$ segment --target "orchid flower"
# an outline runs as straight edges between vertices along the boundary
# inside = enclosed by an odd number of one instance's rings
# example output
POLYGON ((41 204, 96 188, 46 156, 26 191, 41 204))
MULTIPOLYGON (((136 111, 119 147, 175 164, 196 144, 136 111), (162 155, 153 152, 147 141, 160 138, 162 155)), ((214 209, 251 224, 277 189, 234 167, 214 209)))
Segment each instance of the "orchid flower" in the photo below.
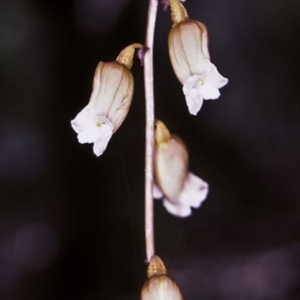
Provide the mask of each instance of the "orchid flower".
POLYGON ((169 54, 173 69, 178 79, 183 86, 183 90, 189 111, 192 115, 196 115, 201 108, 204 100, 215 99, 219 98, 220 94, 219 89, 228 83, 228 79, 222 76, 218 71, 215 65, 211 63, 208 48, 208 36, 206 26, 202 23, 198 21, 190 20, 186 11, 182 4, 177 0, 170 0, 171 14, 173 25, 169 33, 168 43, 169 45, 169 54))
POLYGON ((163 198, 163 204, 168 212, 178 217, 188 217, 192 212, 191 207, 196 208, 200 207, 201 203, 205 200, 208 192, 208 184, 200 178, 192 173, 188 172, 188 152, 182 140, 176 136, 171 134, 163 122, 156 120, 155 141, 154 170, 154 177, 153 198, 163 198))
POLYGON ((133 56, 135 48, 142 48, 141 44, 132 44, 124 49, 119 55, 115 61, 111 62, 99 62, 94 75, 93 84, 93 88, 89 103, 82 111, 78 113, 74 120, 71 121, 71 126, 77 134, 79 143, 93 143, 93 151, 96 156, 100 156, 105 150, 112 135, 122 124, 129 110, 132 99, 134 87, 134 82, 132 74, 130 70, 133 60, 133 56))

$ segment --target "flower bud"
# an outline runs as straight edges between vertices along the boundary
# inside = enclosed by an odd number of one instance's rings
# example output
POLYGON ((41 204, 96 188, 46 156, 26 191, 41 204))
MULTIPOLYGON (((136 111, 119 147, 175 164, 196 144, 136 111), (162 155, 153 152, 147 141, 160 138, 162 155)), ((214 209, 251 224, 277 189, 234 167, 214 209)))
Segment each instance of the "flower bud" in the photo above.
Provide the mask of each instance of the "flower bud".
POLYGON ((176 283, 168 276, 165 266, 162 260, 157 256, 153 256, 150 261, 147 272, 148 279, 145 283, 142 288, 141 295, 141 300, 183 300, 183 298, 180 290, 176 283))
POLYGON ((210 61, 210 57, 208 49, 208 36, 206 26, 202 23, 198 21, 190 20, 184 6, 177 0, 170 0, 171 16, 173 25, 169 33, 168 41, 169 47, 169 54, 172 66, 176 76, 183 86, 183 91, 186 97, 187 105, 191 114, 196 115, 202 106, 204 100, 217 99, 220 95, 219 89, 228 83, 228 79, 219 74, 218 70, 210 61))
POLYGON ((191 207, 196 208, 200 207, 201 203, 205 200, 208 192, 208 184, 192 173, 188 172, 188 154, 187 149, 182 140, 178 137, 171 134, 163 122, 157 120, 155 124, 156 125, 155 132, 154 172, 154 185, 153 194, 154 198, 163 198, 163 204, 168 212, 178 217, 188 217, 191 213, 191 207))
POLYGON ((132 74, 130 70, 133 60, 134 49, 144 47, 139 44, 133 44, 123 49, 115 61, 111 62, 99 62, 94 75, 93 84, 93 88, 89 103, 71 122, 71 126, 78 135, 78 139, 79 143, 94 143, 93 151, 96 156, 100 156, 105 150, 112 135, 122 124, 129 110, 132 99, 134 87, 134 82, 132 74))

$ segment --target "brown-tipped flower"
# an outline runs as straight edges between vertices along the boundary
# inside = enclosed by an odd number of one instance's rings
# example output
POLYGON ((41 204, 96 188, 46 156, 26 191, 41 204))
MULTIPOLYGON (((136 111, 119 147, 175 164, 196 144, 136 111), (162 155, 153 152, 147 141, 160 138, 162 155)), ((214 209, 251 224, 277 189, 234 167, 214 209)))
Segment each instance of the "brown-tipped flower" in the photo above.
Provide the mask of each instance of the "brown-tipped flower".
POLYGON ((154 165, 154 180, 155 182, 153 192, 154 198, 163 198, 163 203, 168 212, 178 217, 188 217, 191 213, 191 207, 196 208, 200 207, 201 203, 205 200, 208 192, 208 184, 198 177, 188 171, 188 154, 187 149, 182 140, 178 137, 171 134, 163 122, 157 120, 155 124, 155 142, 154 165))
POLYGON ((93 151, 96 156, 100 156, 105 150, 112 135, 120 126, 123 122, 129 110, 132 99, 134 87, 134 80, 130 69, 132 65, 134 49, 143 47, 139 44, 133 44, 123 49, 115 61, 111 62, 99 62, 94 75, 93 84, 93 88, 89 103, 71 122, 72 127, 78 135, 78 139, 79 143, 93 143, 93 151))
POLYGON ((165 266, 162 260, 157 256, 153 256, 150 261, 147 272, 148 276, 148 280, 145 283, 142 288, 141 295, 141 300, 183 300, 183 298, 180 290, 176 283, 168 276, 165 266))
POLYGON ((185 95, 188 108, 191 114, 196 115, 201 108, 204 100, 215 99, 219 98, 220 94, 219 89, 228 83, 228 79, 220 75, 214 64, 210 63, 210 57, 208 49, 208 37, 206 25, 198 21, 190 20, 184 6, 177 0, 170 0, 171 16, 173 25, 169 33, 168 41, 170 58, 173 69, 178 79, 183 86, 183 92, 185 95))

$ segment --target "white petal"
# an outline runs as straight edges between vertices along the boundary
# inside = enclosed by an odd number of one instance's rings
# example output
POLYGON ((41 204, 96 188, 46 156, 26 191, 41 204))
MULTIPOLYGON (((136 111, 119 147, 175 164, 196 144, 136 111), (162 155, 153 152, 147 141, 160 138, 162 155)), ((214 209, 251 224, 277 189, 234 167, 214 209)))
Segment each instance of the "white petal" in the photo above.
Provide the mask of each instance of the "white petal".
POLYGON ((187 177, 183 188, 180 193, 176 198, 172 199, 167 199, 166 196, 163 200, 163 203, 168 212, 178 217, 187 217, 192 214, 191 207, 195 208, 199 208, 202 202, 206 199, 208 192, 208 184, 202 180, 202 179, 191 173, 189 173, 187 177))
POLYGON ((190 114, 195 115, 196 115, 199 110, 201 109, 203 102, 203 97, 201 94, 201 90, 198 88, 201 77, 197 75, 195 75, 188 78, 183 86, 183 92, 185 96, 187 105, 189 110, 190 114))
POLYGON ((85 128, 93 125, 93 118, 91 118, 91 114, 89 106, 86 106, 82 111, 78 113, 74 120, 71 121, 71 125, 75 132, 78 133, 82 131, 85 128))
POLYGON ((97 156, 101 155, 106 148, 109 141, 113 133, 114 128, 112 122, 104 116, 98 116, 93 106, 88 105, 77 115, 75 119, 71 121, 71 125, 74 130, 78 135, 77 137, 80 144, 87 143, 94 143, 93 151, 97 156))
POLYGON ((98 132, 97 128, 94 128, 94 126, 91 126, 89 130, 82 130, 82 131, 78 133, 77 137, 80 144, 89 143, 93 143, 98 136, 98 132))
POLYGON ((102 127, 101 137, 94 142, 93 151, 96 156, 100 156, 104 152, 111 137, 113 133, 112 125, 111 128, 109 125, 105 124, 104 124, 100 127, 102 127))
POLYGON ((193 115, 197 115, 197 114, 200 110, 203 104, 203 98, 197 92, 197 95, 195 96, 186 95, 186 102, 188 107, 189 113, 193 115))
POLYGON ((194 75, 190 77, 185 81, 185 82, 183 86, 183 92, 185 93, 187 93, 192 89, 198 88, 197 87, 202 77, 199 75, 194 75))
POLYGON ((167 211, 173 215, 179 217, 186 217, 190 216, 192 211, 191 210, 190 206, 186 205, 183 205, 179 203, 176 204, 165 198, 163 200, 163 204, 167 211))
POLYGON ((219 98, 220 94, 219 90, 216 87, 209 83, 205 83, 199 88, 199 92, 205 100, 209 100, 210 99, 214 100, 219 98))
POLYGON ((218 71, 215 65, 209 62, 208 62, 203 70, 202 74, 193 75, 186 80, 183 86, 183 92, 186 98, 186 102, 188 107, 191 114, 196 115, 201 108, 203 103, 203 99, 207 100, 212 99, 218 99, 220 95, 219 89, 228 83, 228 79, 222 76, 218 71))
POLYGON ((154 183, 153 186, 153 198, 156 199, 161 199, 163 196, 163 194, 159 187, 154 183))
POLYGON ((191 173, 189 173, 185 182, 185 184, 182 190, 177 199, 178 203, 180 203, 183 205, 187 205, 196 208, 200 207, 201 203, 206 199, 208 192, 208 184, 200 178, 195 175, 191 173))
POLYGON ((206 76, 205 81, 210 83, 212 85, 219 89, 226 85, 228 83, 228 79, 222 76, 218 71, 215 65, 211 63, 209 72, 206 72, 206 76))

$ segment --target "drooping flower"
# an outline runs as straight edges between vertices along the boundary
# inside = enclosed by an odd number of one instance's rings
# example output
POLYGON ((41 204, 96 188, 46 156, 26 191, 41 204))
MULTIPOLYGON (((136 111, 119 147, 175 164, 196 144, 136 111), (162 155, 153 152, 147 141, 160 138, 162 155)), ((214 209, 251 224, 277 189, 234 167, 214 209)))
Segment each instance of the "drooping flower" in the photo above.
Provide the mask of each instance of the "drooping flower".
POLYGON ((177 284, 167 275, 167 271, 165 266, 163 262, 159 257, 155 255, 150 260, 147 271, 148 280, 144 284, 142 288, 141 295, 141 300, 183 300, 181 292, 177 284))
POLYGON ((205 200, 208 192, 208 184, 200 178, 188 171, 188 153, 186 147, 181 139, 175 135, 171 135, 169 131, 162 121, 157 120, 155 124, 156 125, 155 134, 154 170, 154 179, 153 198, 163 198, 163 204, 168 212, 178 217, 188 217, 192 212, 191 207, 196 208, 200 207, 201 203, 205 200))
POLYGON ((189 19, 188 15, 183 5, 177 0, 170 0, 171 16, 173 25, 169 33, 168 41, 169 49, 169 54, 172 66, 176 76, 183 86, 183 92, 186 98, 187 105, 190 113, 196 115, 201 108, 204 100, 217 99, 220 95, 219 89, 226 85, 229 80, 220 74, 214 64, 211 63, 208 48, 208 36, 206 26, 201 22, 189 19))
POLYGON ((93 143, 93 151, 96 156, 100 156, 105 150, 112 135, 122 124, 129 110, 132 99, 134 87, 134 82, 132 74, 130 70, 133 62, 134 49, 144 47, 139 44, 133 44, 123 49, 115 61, 111 62, 99 62, 94 74, 92 93, 88 104, 71 122, 71 126, 77 134, 79 143, 93 143))

